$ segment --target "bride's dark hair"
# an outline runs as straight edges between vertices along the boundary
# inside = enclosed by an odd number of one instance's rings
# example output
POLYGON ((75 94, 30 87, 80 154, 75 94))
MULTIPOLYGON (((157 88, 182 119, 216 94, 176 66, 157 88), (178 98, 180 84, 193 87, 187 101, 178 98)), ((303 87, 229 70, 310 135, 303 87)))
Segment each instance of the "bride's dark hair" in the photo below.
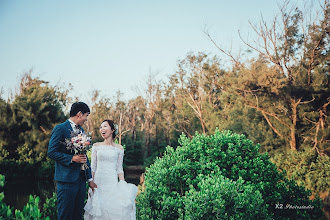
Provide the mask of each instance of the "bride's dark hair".
POLYGON ((107 119, 105 120, 101 123, 106 122, 109 124, 109 125, 111 129, 112 131, 113 129, 112 137, 113 135, 113 139, 115 139, 116 135, 116 132, 115 125, 113 120, 109 120, 107 119))

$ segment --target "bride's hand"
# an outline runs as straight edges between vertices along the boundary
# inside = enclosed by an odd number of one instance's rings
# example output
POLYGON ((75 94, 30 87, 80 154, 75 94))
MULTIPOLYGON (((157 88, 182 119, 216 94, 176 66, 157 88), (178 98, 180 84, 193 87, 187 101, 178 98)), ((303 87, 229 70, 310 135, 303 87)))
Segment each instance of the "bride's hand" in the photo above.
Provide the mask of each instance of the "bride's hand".
POLYGON ((94 182, 93 180, 88 183, 90 188, 91 188, 93 193, 94 193, 94 189, 98 187, 97 186, 94 182))

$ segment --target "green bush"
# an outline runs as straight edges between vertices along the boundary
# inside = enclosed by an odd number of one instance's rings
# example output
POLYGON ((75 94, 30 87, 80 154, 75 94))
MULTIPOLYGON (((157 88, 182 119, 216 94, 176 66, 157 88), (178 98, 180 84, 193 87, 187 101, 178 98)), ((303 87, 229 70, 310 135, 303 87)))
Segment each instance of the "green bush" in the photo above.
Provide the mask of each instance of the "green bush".
MULTIPOLYGON (((17 220, 49 220, 50 218, 46 215, 49 213, 51 217, 53 217, 55 213, 51 213, 54 209, 54 194, 51 199, 47 200, 44 206, 44 211, 48 209, 49 210, 45 213, 41 213, 39 209, 39 197, 30 195, 28 203, 24 206, 22 210, 17 210, 13 211, 13 207, 8 206, 3 202, 4 196, 3 192, 1 192, 0 195, 0 220, 16 219, 17 220)), ((5 183, 5 176, 0 174, 0 187, 3 187, 5 183)), ((51 219, 55 219, 56 219, 56 215, 55 218, 51 218, 51 219)), ((55 200, 56 202, 56 198, 55 196, 55 200)))
MULTIPOLYGON (((2 191, 0 194, 0 220, 8 219, 12 219, 13 217, 13 207, 12 209, 9 205, 8 207, 4 202, 3 203, 4 195, 2 191)), ((5 182, 5 176, 4 176, 0 174, 0 188, 2 188, 4 186, 5 182)))
POLYGON ((56 193, 53 193, 52 197, 46 199, 45 204, 44 202, 42 215, 44 218, 49 216, 50 220, 56 220, 57 218, 57 197, 56 193))
POLYGON ((40 200, 38 196, 37 197, 35 196, 30 195, 28 203, 23 207, 22 211, 16 209, 15 212, 15 219, 24 220, 26 219, 31 220, 38 220, 42 219, 49 220, 49 217, 42 218, 42 214, 39 209, 38 207, 39 205, 39 200, 40 200))
POLYGON ((6 176, 7 179, 46 179, 48 180, 53 179, 54 169, 54 161, 47 158, 45 161, 41 162, 35 162, 17 161, 13 159, 5 160, 0 161, 0 172, 1 174, 6 176))
POLYGON ((192 187, 186 194, 184 198, 184 219, 252 219, 271 219, 267 211, 267 206, 263 201, 261 193, 257 190, 255 190, 254 186, 250 184, 244 184, 244 180, 240 178, 236 181, 231 180, 220 175, 205 176, 201 175, 197 177, 199 182, 197 189, 192 187))
MULTIPOLYGON (((210 179, 201 185, 202 180, 200 176, 214 179, 221 178, 213 181, 223 181, 221 175, 233 181, 227 183, 226 187, 229 188, 233 185, 242 186, 241 188, 243 195, 237 196, 237 199, 229 199, 223 196, 221 191, 219 197, 213 197, 225 202, 226 207, 234 201, 238 201, 254 189, 255 197, 258 198, 258 191, 261 195, 259 202, 249 210, 252 213, 261 213, 265 218, 272 217, 276 219, 317 219, 322 216, 321 205, 321 200, 318 198, 313 201, 309 200, 310 192, 299 186, 293 181, 286 179, 283 173, 278 172, 276 165, 269 161, 269 154, 259 154, 259 145, 255 145, 243 135, 235 134, 229 131, 221 132, 217 129, 215 134, 209 136, 197 134, 191 140, 182 135, 179 140, 180 146, 175 149, 168 146, 162 158, 157 158, 155 162, 146 170, 145 177, 145 191, 137 197, 137 205, 138 217, 141 219, 174 219, 185 218, 198 219, 199 215, 192 217, 190 211, 187 210, 189 206, 187 198, 194 196, 198 196, 198 192, 207 190, 216 192, 222 189, 212 189, 215 187, 210 179), (305 209, 300 207, 314 207, 310 209, 305 209), (267 209, 267 213, 262 212, 265 207, 267 209), (240 179, 244 180, 244 185, 243 183, 240 179), (196 191, 194 194, 192 188, 196 191)), ((225 209, 220 218, 227 218, 232 219, 245 214, 248 204, 244 204, 241 210, 235 205, 233 210, 225 209)), ((203 215, 208 216, 212 215, 212 209, 205 207, 202 212, 203 215)), ((201 201, 195 200, 195 207, 201 207, 201 201)), ((202 204, 205 206, 213 206, 214 204, 210 201, 208 205, 202 204)))
POLYGON ((285 154, 276 154, 273 159, 274 162, 280 170, 286 171, 288 177, 294 179, 299 185, 303 185, 307 188, 311 190, 314 195, 319 195, 329 190, 330 188, 330 157, 326 155, 319 155, 315 150, 312 149, 308 150, 299 151, 295 152, 291 151, 285 154))

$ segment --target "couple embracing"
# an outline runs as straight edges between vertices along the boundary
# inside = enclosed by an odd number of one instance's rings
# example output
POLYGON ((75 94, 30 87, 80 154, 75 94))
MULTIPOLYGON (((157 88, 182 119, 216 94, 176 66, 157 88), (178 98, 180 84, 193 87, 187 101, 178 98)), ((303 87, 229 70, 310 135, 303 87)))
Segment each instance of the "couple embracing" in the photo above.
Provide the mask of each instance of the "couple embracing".
POLYGON ((113 120, 104 120, 100 127, 100 133, 104 140, 103 142, 95 143, 92 148, 91 164, 85 154, 76 155, 68 149, 65 144, 65 138, 71 138, 72 132, 84 134, 84 130, 81 126, 85 123, 90 112, 88 105, 82 102, 78 102, 71 105, 70 118, 65 122, 58 125, 53 129, 49 143, 48 156, 55 161, 55 174, 54 178, 56 182, 58 219, 62 220, 81 219, 84 214, 84 219, 98 219, 102 220, 113 219, 130 219, 135 219, 135 197, 138 189, 135 185, 126 183, 124 179, 123 164, 124 149, 121 145, 114 143, 116 132, 115 126, 113 120), (87 204, 84 204, 86 192, 86 182, 88 182, 89 188, 87 204), (87 163, 88 169, 82 169, 84 163, 87 163))

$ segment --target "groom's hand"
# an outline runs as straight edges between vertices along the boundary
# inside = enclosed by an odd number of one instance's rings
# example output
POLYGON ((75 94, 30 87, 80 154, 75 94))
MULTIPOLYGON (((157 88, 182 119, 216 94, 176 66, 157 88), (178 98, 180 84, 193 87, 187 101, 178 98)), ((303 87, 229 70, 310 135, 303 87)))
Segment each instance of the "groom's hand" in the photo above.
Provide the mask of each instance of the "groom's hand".
POLYGON ((87 156, 85 155, 75 155, 74 157, 73 155, 72 161, 79 163, 86 163, 87 161, 87 156))
POLYGON ((94 194, 94 189, 98 187, 97 186, 94 182, 93 180, 88 183, 90 188, 92 189, 92 190, 94 194))

